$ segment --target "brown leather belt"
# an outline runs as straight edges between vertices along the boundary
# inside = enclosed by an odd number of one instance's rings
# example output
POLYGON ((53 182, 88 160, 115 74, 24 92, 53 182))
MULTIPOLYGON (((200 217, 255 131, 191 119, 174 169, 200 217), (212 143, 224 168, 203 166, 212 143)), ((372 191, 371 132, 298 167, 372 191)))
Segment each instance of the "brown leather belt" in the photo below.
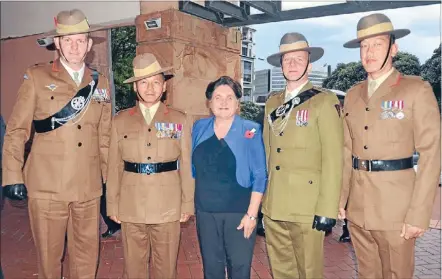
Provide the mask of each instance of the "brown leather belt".
POLYGON ((389 160, 363 160, 356 157, 352 155, 352 163, 353 169, 371 172, 372 171, 389 171, 402 170, 406 169, 413 168, 413 158, 411 157, 401 159, 389 160))

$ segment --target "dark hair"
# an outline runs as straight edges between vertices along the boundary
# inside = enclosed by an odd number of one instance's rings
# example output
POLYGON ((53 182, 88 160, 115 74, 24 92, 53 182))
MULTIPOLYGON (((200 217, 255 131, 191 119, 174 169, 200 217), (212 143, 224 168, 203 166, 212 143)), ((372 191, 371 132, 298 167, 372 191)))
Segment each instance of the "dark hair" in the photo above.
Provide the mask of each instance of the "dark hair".
POLYGON ((210 83, 209 84, 206 90, 205 95, 208 100, 211 100, 213 93, 216 89, 218 87, 222 85, 226 85, 230 87, 233 91, 237 99, 240 99, 242 96, 242 89, 241 84, 230 77, 226 76, 223 76, 218 79, 210 83))

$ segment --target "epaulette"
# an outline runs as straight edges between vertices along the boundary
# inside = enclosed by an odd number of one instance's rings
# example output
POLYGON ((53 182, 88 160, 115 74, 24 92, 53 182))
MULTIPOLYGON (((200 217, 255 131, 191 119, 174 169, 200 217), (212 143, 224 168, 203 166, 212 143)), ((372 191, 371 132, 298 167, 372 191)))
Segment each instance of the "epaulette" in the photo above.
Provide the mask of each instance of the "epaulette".
POLYGON ((168 109, 176 111, 185 114, 183 115, 187 115, 186 111, 184 110, 173 107, 170 105, 166 105, 166 106, 168 109))
POLYGON ((49 65, 53 63, 53 61, 49 61, 51 62, 45 62, 35 63, 35 64, 31 66, 31 68, 43 66, 45 66, 49 65))
POLYGON ((271 98, 271 97, 278 96, 278 95, 283 93, 285 91, 273 91, 269 93, 267 97, 267 100, 271 98))
POLYGON ((423 81, 423 78, 421 76, 411 75, 402 75, 401 78, 405 79, 409 79, 414 80, 423 81))

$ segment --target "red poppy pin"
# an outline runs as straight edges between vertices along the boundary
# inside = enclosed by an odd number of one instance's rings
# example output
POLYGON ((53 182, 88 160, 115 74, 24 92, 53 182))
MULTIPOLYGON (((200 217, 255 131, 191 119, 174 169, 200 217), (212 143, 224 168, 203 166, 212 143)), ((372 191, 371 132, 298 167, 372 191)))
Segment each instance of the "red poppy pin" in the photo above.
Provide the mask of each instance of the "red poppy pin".
POLYGON ((245 137, 249 139, 254 137, 256 131, 254 127, 252 130, 247 130, 245 134, 245 137))

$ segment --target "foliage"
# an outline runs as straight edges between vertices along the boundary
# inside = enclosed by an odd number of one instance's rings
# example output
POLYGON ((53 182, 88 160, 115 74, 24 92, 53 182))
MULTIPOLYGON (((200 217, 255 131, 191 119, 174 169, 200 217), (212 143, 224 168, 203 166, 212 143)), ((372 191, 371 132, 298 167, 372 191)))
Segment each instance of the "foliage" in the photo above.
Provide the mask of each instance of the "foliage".
MULTIPOLYGON (((346 64, 342 63, 338 64, 336 69, 332 73, 332 74, 323 81, 323 86, 324 88, 341 90, 345 92, 357 83, 366 79, 367 75, 363 67, 361 62, 351 62, 346 64)), ((419 60, 415 55, 404 52, 398 52, 393 61, 394 67, 400 72, 406 75, 419 75, 421 71, 419 60)))
POLYGON ((135 103, 136 96, 132 89, 132 84, 125 84, 122 82, 133 75, 132 61, 136 54, 136 26, 129 26, 127 27, 122 27, 111 29, 112 59, 112 69, 114 74, 114 78, 116 105, 116 111, 132 107, 135 103))
POLYGON ((436 50, 434 50, 433 54, 422 66, 421 71, 421 75, 423 79, 428 81, 431 85, 435 94, 439 104, 439 109, 441 106, 441 44, 436 50))
POLYGON ((405 75, 412 75, 419 76, 421 72, 421 68, 419 60, 415 55, 405 52, 398 52, 396 56, 393 59, 393 64, 396 69, 400 72, 405 75))
POLYGON ((241 102, 241 111, 240 115, 244 118, 250 120, 260 123, 262 126, 264 115, 264 109, 250 101, 244 101, 246 102, 241 102))

